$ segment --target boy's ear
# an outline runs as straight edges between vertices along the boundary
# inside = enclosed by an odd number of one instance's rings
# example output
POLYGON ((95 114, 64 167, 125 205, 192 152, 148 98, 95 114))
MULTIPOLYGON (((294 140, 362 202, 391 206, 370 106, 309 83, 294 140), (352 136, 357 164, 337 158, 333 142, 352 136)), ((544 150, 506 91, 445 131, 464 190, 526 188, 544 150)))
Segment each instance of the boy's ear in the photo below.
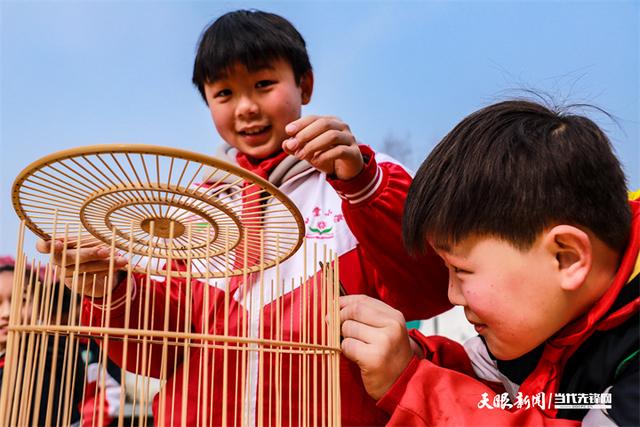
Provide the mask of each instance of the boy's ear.
POLYGON ((546 236, 547 248, 555 258, 557 263, 557 270, 560 275, 560 286, 567 291, 574 291, 579 289, 585 282, 592 267, 592 261, 593 249, 589 235, 587 233, 576 227, 568 225, 558 225, 549 230, 546 236))
POLYGON ((313 90, 314 79, 312 70, 309 70, 302 75, 300 81, 301 95, 302 101, 302 105, 306 105, 310 102, 313 90))

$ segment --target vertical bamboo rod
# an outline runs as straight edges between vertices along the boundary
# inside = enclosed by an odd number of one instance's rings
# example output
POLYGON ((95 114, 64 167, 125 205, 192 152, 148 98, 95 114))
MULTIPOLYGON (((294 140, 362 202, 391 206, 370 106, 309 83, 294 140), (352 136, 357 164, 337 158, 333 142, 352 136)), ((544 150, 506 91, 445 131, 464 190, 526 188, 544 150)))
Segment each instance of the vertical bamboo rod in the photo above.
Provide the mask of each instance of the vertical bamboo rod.
MULTIPOLYGON (((247 252, 248 254, 247 239, 246 232, 244 236, 243 253, 242 291, 242 303, 238 310, 243 312, 240 327, 240 337, 248 337, 248 320, 247 322, 248 313, 251 313, 251 296, 249 299, 249 307, 247 307, 247 287, 250 286, 247 282, 248 278, 247 275, 248 263, 247 252)), ((251 391, 250 384, 246 383, 251 380, 247 375, 247 353, 251 350, 248 345, 243 348, 247 351, 242 351, 241 362, 241 367, 242 377, 240 398, 242 411, 241 412, 240 425, 244 427, 248 421, 250 407, 248 401, 246 401, 246 386, 251 391)))
MULTIPOLYGON (((302 297, 301 323, 300 327, 301 331, 301 343, 307 343, 307 301, 308 297, 307 288, 307 283, 309 280, 307 273, 307 242, 305 238, 303 242, 304 276, 302 283, 302 297)), ((299 390, 300 390, 298 407, 303 409, 299 413, 300 417, 299 418, 298 425, 306 425, 306 391, 307 393, 306 382, 307 373, 306 368, 306 356, 304 353, 299 356, 300 365, 299 376, 298 374, 299 390)))
MULTIPOLYGON (((12 388, 10 386, 10 379, 12 376, 13 368, 10 366, 6 366, 4 373, 4 381, 3 381, 0 393, 0 420, 7 420, 7 412, 10 408, 9 401, 10 401, 9 392, 12 388)), ((17 254, 16 265, 17 266, 20 256, 23 252, 24 224, 24 219, 20 225, 18 242, 16 254, 17 254)), ((7 349, 13 349, 14 331, 9 331, 7 338, 7 349)), ((17 302, 14 304, 12 299, 12 305, 10 311, 10 325, 15 319, 15 310, 18 310, 13 305, 17 306, 17 302)), ((14 277, 13 290, 18 286, 16 276, 14 271, 14 277)))
MULTIPOLYGON (((334 341, 335 347, 340 348, 340 325, 339 321, 340 315, 340 308, 338 298, 340 294, 340 266, 337 255, 336 255, 334 275, 334 295, 337 295, 334 299, 334 317, 339 324, 334 329, 334 341)), ((334 384, 336 392, 334 400, 337 403, 336 408, 336 426, 341 427, 341 401, 340 378, 340 352, 336 351, 333 355, 335 361, 334 370, 335 379, 334 384)))
MULTIPOLYGON (((273 352, 267 351, 268 361, 267 367, 268 371, 267 385, 268 389, 267 400, 267 407, 268 405, 267 414, 268 426, 271 427, 271 423, 272 417, 271 418, 272 402, 272 386, 274 382, 273 375, 275 361, 273 352)), ((269 339, 273 340, 274 326, 273 328, 275 311, 272 303, 269 308, 269 339)), ((274 301, 273 298, 274 283, 273 278, 270 282, 269 291, 269 296, 272 302, 274 301)))
MULTIPOLYGON (((154 249, 155 221, 151 221, 149 233, 150 238, 147 255, 148 261, 146 268, 145 280, 143 288, 145 293, 145 303, 143 325, 144 330, 149 329, 150 316, 151 290, 152 286, 151 281, 151 259, 154 249)), ((147 423, 148 404, 149 396, 149 382, 147 379, 147 385, 143 387, 141 399, 141 407, 138 419, 139 425, 144 427, 147 423)), ((141 373, 143 377, 148 377, 150 368, 150 358, 151 358, 147 336, 144 336, 142 342, 142 371, 141 373)))
MULTIPOLYGON (((115 247, 116 231, 114 227, 112 231, 111 240, 111 245, 109 259, 109 269, 107 277, 107 281, 104 285, 107 292, 105 313, 106 312, 105 320, 104 324, 106 328, 110 328, 113 284, 114 280, 115 260, 115 247)), ((109 335, 104 333, 102 352, 103 356, 102 361, 99 388, 103 393, 106 389, 106 382, 109 342, 109 335)), ((104 411, 105 399, 100 397, 99 404, 98 426, 103 427, 104 425, 104 411)))
MULTIPOLYGON (((47 403, 47 409, 45 421, 45 425, 51 425, 51 418, 52 416, 54 387, 56 383, 57 364, 55 358, 57 357, 60 337, 60 332, 55 332, 51 364, 51 369, 47 403)), ((58 294, 58 301, 56 313, 56 325, 59 325, 62 312, 62 305, 63 293, 61 289, 58 294)), ((62 259, 66 261, 68 241, 68 224, 65 224, 65 229, 63 241, 64 246, 63 247, 62 259)), ((66 277, 66 267, 63 263, 58 277, 58 281, 64 288, 64 281, 66 277)), ((52 293, 55 292, 55 283, 51 282, 52 293)), ((45 350, 45 358, 47 353, 45 350)))
MULTIPOLYGON (((36 338, 34 332, 29 332, 28 337, 24 336, 27 343, 27 350, 24 363, 25 369, 25 378, 20 403, 18 423, 20 425, 27 424, 28 412, 30 408, 31 398, 33 391, 33 381, 37 374, 35 371, 35 363, 33 363, 35 340, 36 338)), ((37 316, 39 305, 40 282, 38 274, 41 266, 39 261, 36 267, 32 268, 30 281, 31 305, 30 313, 28 313, 25 323, 27 323, 31 326, 37 324, 37 316)))
MULTIPOLYGON (((281 426, 281 414, 280 410, 282 401, 281 392, 281 364, 282 360, 280 352, 277 352, 272 358, 272 361, 275 356, 275 415, 276 418, 275 423, 277 426, 281 426)), ((276 296, 275 300, 276 306, 276 322, 275 326, 276 330, 276 340, 281 341, 282 337, 280 333, 281 320, 280 317, 280 299, 281 295, 280 290, 280 265, 279 258, 276 258, 275 266, 276 270, 276 278, 275 282, 276 290, 276 296)), ((280 244, 279 235, 276 235, 276 251, 279 252, 280 248, 280 244)))
MULTIPOLYGON (((206 341, 203 351, 204 353, 204 370, 203 393, 203 401, 204 403, 202 411, 202 426, 205 427, 207 426, 208 413, 210 406, 208 391, 208 385, 207 380, 209 377, 209 341, 206 341)), ((209 321, 210 317, 209 311, 210 303, 210 271, 207 267, 205 271, 205 279, 206 283, 204 291, 204 306, 203 310, 204 322, 204 330, 207 333, 211 333, 209 321)), ((211 240, 207 237, 206 250, 207 261, 211 255, 211 240)), ((211 231, 211 225, 207 223, 207 236, 209 236, 211 231)))
MULTIPOLYGON (((174 425, 174 417, 176 409, 176 392, 177 382, 175 379, 175 375, 178 370, 179 351, 178 338, 173 339, 172 347, 174 356, 173 359, 173 367, 172 371, 173 375, 171 383, 171 415, 169 425, 174 425)), ((182 279, 177 281, 178 288, 177 315, 175 332, 180 332, 180 316, 182 313, 183 295, 183 283, 182 279)), ((174 240, 172 235, 170 243, 172 245, 174 240)), ((166 288, 170 290, 173 285, 173 283, 166 288)), ((168 306, 164 309, 169 310, 168 306)), ((175 224, 171 221, 171 225, 175 224)))
MULTIPOLYGON (((225 242, 225 270, 224 281, 225 285, 224 306, 224 323, 223 328, 225 336, 228 336, 229 326, 229 304, 230 282, 228 272, 229 274, 229 250, 228 227, 225 233, 226 237, 225 242)), ((223 347, 223 377, 222 394, 222 425, 227 426, 227 408, 228 390, 227 386, 228 382, 228 344, 225 340, 223 347)))
MULTIPOLYGON (((28 280, 26 276, 26 258, 25 260, 25 271, 16 270, 17 265, 14 266, 10 315, 14 309, 14 302, 19 296, 20 301, 18 311, 18 316, 16 320, 17 325, 27 324, 23 314, 24 306, 28 304, 30 291, 33 287, 32 283, 33 277, 33 268, 31 268, 28 280), (27 291, 26 299, 23 296, 25 291, 27 291), (20 276, 20 282, 15 281, 20 276)), ((12 342, 12 346, 18 347, 17 354, 17 372, 22 373, 22 378, 16 382, 13 394, 15 399, 20 395, 24 393, 26 376, 23 374, 27 368, 25 361, 25 357, 26 332, 21 332, 15 335, 16 341, 12 342)), ((19 400, 13 405, 18 417, 20 414, 21 401, 19 400)), ((6 353, 9 349, 5 348, 6 353)), ((9 320, 11 323, 11 316, 9 320)), ((33 266, 33 262, 30 264, 33 266)))
MULTIPOLYGON (((72 412, 71 403, 73 395, 75 382, 73 379, 76 374, 77 364, 76 366, 77 356, 77 352, 75 349, 75 334, 70 332, 67 346, 69 350, 68 359, 68 366, 65 384, 65 390, 69 390, 65 397, 63 420, 63 425, 67 425, 71 424, 71 418, 72 412)), ((82 248, 81 239, 81 227, 79 227, 75 244, 76 248, 76 254, 74 262, 74 269, 72 278, 71 295, 71 301, 69 310, 68 323, 74 326, 77 314, 76 294, 78 296, 78 274, 80 262, 80 249, 82 248)))
MULTIPOLYGON (((82 397, 81 401, 84 402, 86 398, 86 390, 88 374, 89 360, 88 356, 84 367, 84 376, 85 380, 83 386, 82 397)), ((95 293, 96 275, 92 275, 93 277, 91 295, 92 297, 95 293)), ((90 346, 92 338, 88 337, 87 340, 86 352, 87 356, 89 355, 90 346)), ((93 325, 93 310, 90 311, 88 326, 93 325)), ((83 285, 82 289, 84 294, 84 292, 86 281, 86 271, 83 274, 83 285)), ((80 425, 84 425, 84 411, 81 411, 80 425)))
MULTIPOLYGON (((309 404, 310 411, 308 415, 310 419, 307 420, 307 425, 313 425, 313 427, 317 427, 315 420, 315 416, 317 413, 317 361, 314 355, 312 356, 311 365, 312 371, 311 376, 312 380, 310 385, 312 389, 308 396, 311 400, 309 404), (312 411, 313 417, 311 414, 312 411)), ((310 322, 312 325, 312 342, 317 345, 318 341, 318 294, 319 290, 318 277, 319 272, 313 275, 312 312, 312 321, 310 322)), ((318 251, 317 242, 314 242, 313 253, 313 260, 314 272, 318 265, 318 251)))
MULTIPOLYGON (((187 386, 189 381, 190 355, 190 340, 185 338, 183 346, 183 361, 184 369, 182 393, 181 416, 181 423, 182 427, 186 427, 187 417, 187 406, 188 390, 187 386)), ((191 309, 192 295, 191 272, 191 251, 188 251, 187 256, 186 295, 185 306, 186 316, 184 328, 184 332, 187 333, 191 331, 191 309)), ((188 223, 188 236, 189 248, 192 248, 192 225, 188 223)))
MULTIPOLYGON (((129 241, 127 259, 126 291, 124 327, 128 331, 130 326, 131 306, 132 284, 132 265, 131 263, 132 257, 134 222, 131 220, 129 228, 129 241)), ((129 336, 127 333, 123 338, 123 364, 121 368, 120 389, 120 398, 118 418, 118 427, 122 427, 124 422, 125 388, 127 367, 128 363, 129 336)))
MULTIPOLYGON (((163 384, 160 393, 160 401, 158 413, 159 425, 165 425, 167 422, 165 418, 166 416, 166 398, 167 388, 166 383, 168 379, 168 373, 167 362, 168 354, 168 337, 163 337, 161 364, 161 372, 160 377, 163 384)), ((172 250, 167 251, 166 268, 166 279, 167 291, 165 294, 164 317, 164 325, 163 330, 168 333, 169 327, 170 293, 169 288, 171 283, 172 259, 172 250)), ((169 249, 171 248, 171 241, 174 235, 174 222, 172 221, 169 226, 170 230, 169 235, 169 249)))
MULTIPOLYGON (((260 283, 259 306, 259 315, 258 319, 259 323, 259 338, 264 339, 264 263, 264 231, 260 230, 260 283)), ((258 425, 263 426, 264 424, 264 376, 264 348, 262 344, 259 344, 258 377, 258 409, 258 425)))

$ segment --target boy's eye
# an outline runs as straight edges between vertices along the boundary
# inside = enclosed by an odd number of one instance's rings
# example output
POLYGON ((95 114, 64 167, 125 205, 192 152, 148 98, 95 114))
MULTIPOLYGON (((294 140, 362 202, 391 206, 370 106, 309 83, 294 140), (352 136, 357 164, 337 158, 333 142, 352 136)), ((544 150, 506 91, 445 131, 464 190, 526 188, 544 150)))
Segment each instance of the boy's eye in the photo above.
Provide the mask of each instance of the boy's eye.
POLYGON ((466 270, 459 268, 455 266, 452 266, 453 271, 457 274, 469 274, 470 272, 466 270))
POLYGON ((256 88, 265 88, 272 85, 276 83, 275 81, 271 80, 261 80, 256 83, 256 88))
POLYGON ((214 93, 213 97, 215 98, 226 97, 231 95, 231 90, 227 89, 223 89, 214 93))

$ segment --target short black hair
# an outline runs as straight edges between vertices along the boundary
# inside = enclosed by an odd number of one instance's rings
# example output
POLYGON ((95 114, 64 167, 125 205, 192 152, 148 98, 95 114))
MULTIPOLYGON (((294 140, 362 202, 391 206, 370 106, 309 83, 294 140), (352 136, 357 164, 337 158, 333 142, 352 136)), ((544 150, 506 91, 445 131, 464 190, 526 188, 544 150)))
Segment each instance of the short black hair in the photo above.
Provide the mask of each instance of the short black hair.
POLYGON ((622 250, 626 246, 631 224, 631 216, 624 173, 607 137, 593 121, 583 116, 570 113, 569 109, 553 109, 529 100, 510 100, 491 105, 473 113, 461 121, 431 152, 418 171, 408 193, 403 222, 403 239, 409 251, 418 252, 424 251, 428 239, 445 248, 470 236, 487 236, 499 238, 522 250, 527 250, 546 227, 561 223, 585 227, 612 248, 622 250))
MULTIPOLYGON (((15 264, 13 263, 6 263, 0 265, 0 273, 5 272, 9 272, 14 273, 15 271, 15 264)), ((25 272, 24 270, 25 278, 28 281, 30 277, 32 269, 28 266, 25 266, 25 272)))
POLYGON ((286 60, 292 67, 296 84, 300 84, 301 78, 304 74, 312 69, 303 37, 289 21, 278 15, 257 10, 239 10, 224 14, 214 21, 201 35, 194 64, 192 82, 198 89, 203 99, 207 102, 204 89, 204 84, 214 82, 223 76, 234 63, 243 64, 249 71, 255 71, 267 66, 273 61, 279 59, 286 60))

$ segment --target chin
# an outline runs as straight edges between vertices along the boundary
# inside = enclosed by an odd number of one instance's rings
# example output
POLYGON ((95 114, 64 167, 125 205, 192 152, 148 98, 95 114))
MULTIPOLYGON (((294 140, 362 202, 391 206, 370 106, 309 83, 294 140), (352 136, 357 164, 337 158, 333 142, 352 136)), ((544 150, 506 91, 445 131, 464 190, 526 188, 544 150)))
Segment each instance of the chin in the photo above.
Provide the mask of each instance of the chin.
POLYGON ((506 361, 515 359, 523 355, 527 352, 520 348, 510 348, 508 345, 492 343, 490 340, 485 339, 486 344, 490 352, 493 356, 499 360, 506 361))
POLYGON ((240 150, 249 156, 253 158, 260 159, 264 159, 272 156, 280 151, 281 149, 280 145, 269 147, 271 146, 249 147, 240 148, 240 150))

